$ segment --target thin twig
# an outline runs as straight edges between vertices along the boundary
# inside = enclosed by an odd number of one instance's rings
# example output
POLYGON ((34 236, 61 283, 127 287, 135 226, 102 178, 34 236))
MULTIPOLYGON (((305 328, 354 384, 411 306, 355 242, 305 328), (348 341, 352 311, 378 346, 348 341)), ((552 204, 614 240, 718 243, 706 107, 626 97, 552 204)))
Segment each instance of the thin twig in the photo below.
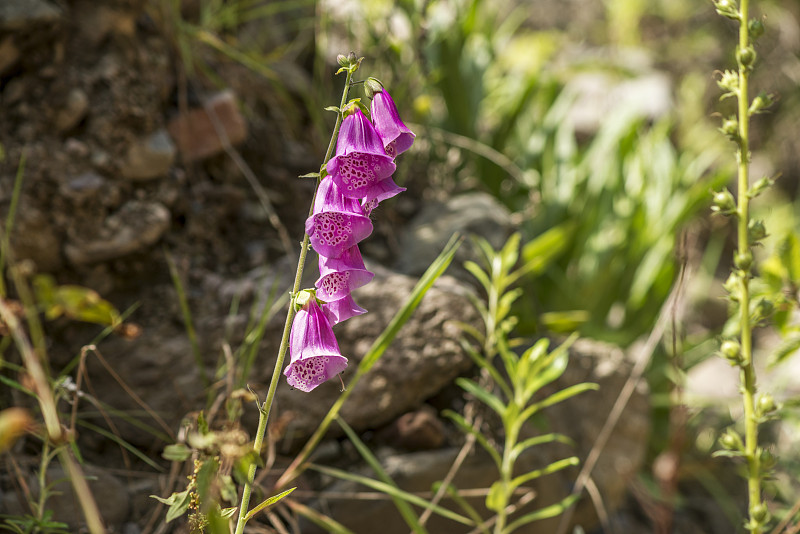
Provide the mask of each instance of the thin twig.
POLYGON ((616 534, 616 529, 614 529, 609 516, 608 511, 603 501, 602 495, 593 478, 589 477, 589 478, 586 484, 586 490, 592 502, 596 512, 604 534, 616 534))

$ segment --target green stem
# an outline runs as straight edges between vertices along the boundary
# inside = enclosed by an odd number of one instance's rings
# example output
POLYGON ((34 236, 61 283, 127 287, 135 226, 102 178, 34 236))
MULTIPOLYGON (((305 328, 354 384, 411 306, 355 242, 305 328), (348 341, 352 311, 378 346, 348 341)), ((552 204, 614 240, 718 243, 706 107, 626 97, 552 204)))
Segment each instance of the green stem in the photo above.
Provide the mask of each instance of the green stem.
MULTIPOLYGON (((758 423, 755 404, 756 378, 752 354, 752 327, 750 317, 750 294, 749 290, 750 268, 748 259, 747 264, 742 268, 740 306, 741 344, 742 356, 741 375, 745 428, 745 453, 748 465, 747 476, 750 520, 753 534, 762 534, 761 521, 754 517, 754 509, 761 506, 761 488, 760 459, 758 453, 758 423)), ((750 47, 748 30, 749 0, 741 0, 739 26, 738 96, 739 149, 738 156, 738 249, 739 258, 750 258, 751 250, 748 233, 749 215, 749 111, 749 93, 748 84, 751 65, 741 60, 742 55, 750 47)))
MULTIPOLYGON (((260 454, 271 408, 283 368, 285 357, 287 351, 292 322, 295 314, 294 299, 300 288, 306 257, 309 247, 309 237, 306 233, 303 239, 290 301, 278 355, 265 402, 259 408, 259 421, 253 446, 253 450, 258 454, 260 454)), ((235 534, 243 534, 253 484, 257 467, 253 462, 249 468, 247 480, 244 487, 240 505, 235 534)), ((343 118, 343 109, 346 104, 352 75, 356 68, 348 68, 337 119, 335 125, 323 163, 326 164, 332 156, 336 141, 343 118)), ((312 214, 314 201, 312 200, 308 215, 312 214)), ((320 179, 317 183, 318 187, 320 179)))

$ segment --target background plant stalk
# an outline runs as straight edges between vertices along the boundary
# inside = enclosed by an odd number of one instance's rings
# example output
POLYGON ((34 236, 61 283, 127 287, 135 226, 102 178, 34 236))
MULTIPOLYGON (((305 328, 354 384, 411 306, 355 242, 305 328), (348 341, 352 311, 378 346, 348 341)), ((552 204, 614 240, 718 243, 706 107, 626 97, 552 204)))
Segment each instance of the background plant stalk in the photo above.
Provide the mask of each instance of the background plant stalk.
MULTIPOLYGON (((290 301, 278 354, 266 399, 259 408, 259 421, 253 446, 255 453, 260 454, 265 434, 270 411, 280 378, 286 353, 288 349, 288 342, 295 313, 294 304, 294 296, 299 292, 306 258, 309 247, 309 235, 305 234, 303 240, 290 301)), ((353 73, 358 65, 346 68, 346 78, 335 125, 327 151, 323 161, 323 166, 331 158, 343 117, 342 111, 347 102, 347 98, 353 73)), ((251 493, 257 467, 254 463, 250 465, 240 504, 235 534, 243 534, 251 493)), ((309 216, 313 213, 314 198, 312 199, 309 216)), ((317 182, 318 188, 321 177, 317 182)))
MULTIPOLYGON (((755 518, 754 509, 761 506, 761 490, 760 459, 758 453, 758 424, 755 406, 756 378, 752 355, 752 328, 750 314, 750 262, 741 268, 740 325, 740 339, 742 355, 741 378, 745 426, 745 455, 748 466, 747 478, 748 486, 749 514, 753 534, 762 534, 761 521, 755 518)), ((738 91, 737 95, 739 140, 738 163, 738 198, 737 202, 738 218, 738 258, 750 258, 751 250, 748 233, 749 215, 749 162, 750 158, 749 145, 749 99, 748 82, 751 66, 741 59, 750 46, 748 28, 749 0, 741 0, 739 15, 738 91)))

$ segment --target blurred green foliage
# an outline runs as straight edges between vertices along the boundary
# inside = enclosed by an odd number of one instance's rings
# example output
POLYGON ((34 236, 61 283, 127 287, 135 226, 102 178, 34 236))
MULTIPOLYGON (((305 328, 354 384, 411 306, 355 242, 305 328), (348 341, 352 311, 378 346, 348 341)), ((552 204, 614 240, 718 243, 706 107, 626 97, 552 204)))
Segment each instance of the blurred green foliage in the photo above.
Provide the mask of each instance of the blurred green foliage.
MULTIPOLYGON (((430 173, 457 177, 455 182, 430 178, 455 192, 478 188, 491 193, 521 217, 524 243, 550 232, 552 246, 544 273, 523 281, 524 294, 517 308, 521 333, 580 330, 582 334, 627 345, 650 329, 676 278, 675 244, 680 231, 709 201, 709 191, 727 181, 713 150, 702 151, 675 144, 677 117, 667 114, 652 124, 652 117, 623 105, 611 108, 594 134, 576 133, 572 114, 579 92, 569 83, 577 72, 595 71, 621 81, 636 77, 636 71, 601 58, 566 59, 559 53, 568 44, 566 35, 556 30, 538 31, 530 23, 531 7, 523 3, 474 0, 437 0, 421 3, 408 0, 399 2, 355 2, 363 19, 337 19, 333 9, 327 29, 334 36, 347 31, 348 39, 372 55, 383 57, 386 86, 402 101, 415 94, 414 109, 420 123, 418 136, 431 139, 428 151, 418 155, 430 173), (460 149, 459 157, 440 149, 442 144, 460 149)), ((608 9, 632 26, 643 8, 638 2, 612 2, 608 9)), ((542 252, 540 245, 522 251, 526 261, 542 252)), ((697 89, 684 97, 699 98, 697 89)))

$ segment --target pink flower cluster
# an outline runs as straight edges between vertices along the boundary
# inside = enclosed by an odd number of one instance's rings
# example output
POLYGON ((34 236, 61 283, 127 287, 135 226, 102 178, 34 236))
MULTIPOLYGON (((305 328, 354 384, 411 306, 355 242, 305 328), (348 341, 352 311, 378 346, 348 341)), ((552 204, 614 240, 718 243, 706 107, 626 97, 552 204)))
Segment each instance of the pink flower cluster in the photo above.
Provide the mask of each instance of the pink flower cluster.
POLYGON ((367 312, 352 299, 351 291, 372 281, 374 274, 367 270, 357 244, 370 235, 373 228, 369 215, 379 203, 405 190, 390 178, 396 167, 393 159, 412 145, 415 136, 402 122, 392 99, 386 91, 374 93, 371 108, 372 122, 357 108, 343 119, 334 156, 327 164, 328 175, 320 183, 311 215, 304 224, 312 247, 318 253, 320 276, 316 283, 316 297, 323 302, 321 308, 312 297, 295 316, 290 337, 291 362, 284 372, 290 385, 304 391, 310 391, 343 370, 348 362, 341 354, 332 329, 333 325, 367 312))

